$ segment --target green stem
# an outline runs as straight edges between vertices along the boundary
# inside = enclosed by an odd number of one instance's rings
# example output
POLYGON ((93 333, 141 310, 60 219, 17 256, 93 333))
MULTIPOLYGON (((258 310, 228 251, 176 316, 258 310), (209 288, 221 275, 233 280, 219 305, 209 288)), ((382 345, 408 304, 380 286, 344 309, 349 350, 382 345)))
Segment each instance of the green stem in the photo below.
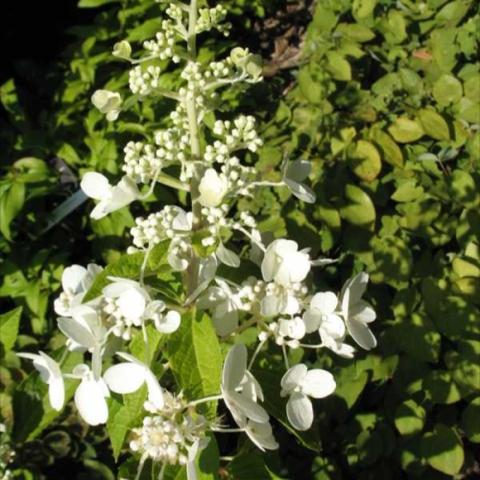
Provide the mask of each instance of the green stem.
MULTIPOLYGON (((185 99, 185 105, 187 114, 190 142, 191 158, 192 163, 200 160, 201 154, 198 119, 196 104, 196 94, 195 90, 189 90, 185 99)), ((198 11, 197 0, 191 0, 189 10, 187 49, 192 62, 196 61, 197 50, 196 39, 196 27, 198 11)), ((200 172, 194 167, 194 173, 191 181, 190 188, 193 218, 193 230, 201 228, 201 206, 198 201, 199 193, 200 172)), ((186 280, 189 296, 197 287, 197 283, 199 268, 199 260, 195 255, 186 272, 186 280)))

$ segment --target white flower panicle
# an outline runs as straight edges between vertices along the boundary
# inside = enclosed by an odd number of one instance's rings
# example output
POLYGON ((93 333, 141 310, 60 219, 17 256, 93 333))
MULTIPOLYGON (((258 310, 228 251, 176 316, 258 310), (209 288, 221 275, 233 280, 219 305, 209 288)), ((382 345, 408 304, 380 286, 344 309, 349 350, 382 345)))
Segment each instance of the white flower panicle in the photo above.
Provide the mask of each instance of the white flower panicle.
MULTIPOLYGON (((50 405, 60 411, 65 403, 65 377, 77 381, 74 399, 80 417, 90 425, 103 425, 109 420, 108 397, 113 393, 127 396, 145 386, 148 392, 143 423, 132 431, 130 449, 140 455, 140 470, 147 458, 165 465, 185 465, 188 480, 197 479, 195 459, 208 442, 207 432, 232 432, 217 420, 208 420, 195 409, 201 403, 223 400, 237 427, 261 450, 275 450, 279 445, 275 439, 261 384, 254 378, 252 366, 267 342, 281 353, 286 368, 277 392, 286 399, 286 414, 292 428, 303 431, 311 427, 315 415, 312 400, 331 396, 336 386, 332 373, 300 364, 290 365, 289 349, 327 349, 342 357, 352 358, 355 352, 349 338, 366 351, 377 345, 370 325, 377 317, 371 304, 363 300, 369 275, 362 271, 346 281, 340 293, 316 287, 311 269, 336 261, 312 258, 309 249, 302 249, 293 239, 263 236, 253 215, 236 202, 243 197, 252 196, 256 187, 285 187, 301 201, 313 203, 316 195, 306 184, 312 165, 306 160, 285 161, 270 181, 262 178, 252 161, 263 145, 253 115, 226 116, 214 113, 221 103, 221 89, 240 82, 255 83, 262 79, 261 59, 247 49, 236 47, 225 57, 203 65, 196 57, 196 34, 213 29, 228 35, 227 11, 225 7, 202 8, 173 1, 166 9, 167 17, 153 39, 143 41, 143 52, 137 57, 126 39, 114 45, 113 55, 130 63, 129 81, 130 97, 124 100, 119 93, 98 89, 92 96, 93 105, 112 122, 136 101, 165 96, 177 103, 159 130, 146 132, 144 138, 130 141, 124 147, 123 176, 115 185, 99 172, 87 172, 81 180, 81 190, 97 202, 90 215, 96 221, 133 202, 153 198, 157 184, 182 190, 181 205, 166 205, 137 218, 131 232, 130 256, 104 271, 97 265, 72 265, 64 270, 61 281, 63 291, 53 303, 59 329, 65 336, 67 350, 81 352, 84 360, 67 373, 55 359, 42 352, 18 354, 31 361, 48 387, 50 405), (186 386, 173 384, 170 392, 160 385, 156 373, 169 355, 162 349, 172 335, 181 336, 182 313, 190 314, 194 309, 207 311, 222 342, 234 342, 225 359, 218 394, 204 398, 183 399, 181 391, 186 386), (178 91, 169 91, 162 75, 169 62, 182 63, 178 91), (248 338, 259 339, 248 364, 248 350, 237 335, 247 330, 248 338), (258 275, 241 277, 242 258, 250 260, 249 269, 257 269, 258 275), (143 344, 141 360, 128 352, 137 350, 143 344), (110 276, 110 271, 124 272, 129 278, 110 276), (156 259, 163 254, 160 270, 155 272, 156 259), (162 338, 153 349, 151 335, 162 338)), ((168 385, 176 378, 175 367, 166 361, 161 370, 174 369, 168 385)))

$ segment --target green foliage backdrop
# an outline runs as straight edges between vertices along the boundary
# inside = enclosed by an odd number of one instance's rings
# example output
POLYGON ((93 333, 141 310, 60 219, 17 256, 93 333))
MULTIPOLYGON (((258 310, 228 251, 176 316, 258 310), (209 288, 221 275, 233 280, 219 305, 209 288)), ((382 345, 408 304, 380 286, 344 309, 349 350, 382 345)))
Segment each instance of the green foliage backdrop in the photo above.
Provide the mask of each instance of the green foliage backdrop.
MULTIPOLYGON (((380 341, 378 348, 353 360, 336 361, 337 394, 323 402, 312 437, 295 438, 278 425, 287 450, 262 456, 248 454, 238 457, 220 478, 244 479, 323 479, 476 478, 480 473, 480 177, 480 65, 478 58, 480 11, 475 0, 428 0, 424 2, 379 0, 321 0, 316 3, 230 0, 226 2, 234 24, 232 38, 244 38, 266 58, 266 82, 243 91, 228 91, 221 100, 241 113, 253 111, 263 119, 259 167, 268 174, 285 156, 312 161, 316 204, 308 205, 292 200, 288 191, 262 191, 260 196, 239 205, 259 217, 261 229, 277 237, 285 235, 312 249, 312 253, 341 259, 316 275, 319 288, 338 288, 351 271, 364 266, 374 284, 371 291, 379 319, 373 328, 380 341)), ((144 125, 161 126, 168 99, 154 108, 147 102, 111 125, 90 105, 90 96, 96 88, 116 89, 127 83, 110 51, 118 37, 136 42, 154 34, 159 25, 158 6, 154 1, 80 0, 80 8, 102 7, 93 24, 71 29, 78 39, 64 52, 51 95, 51 106, 40 112, 31 107, 32 101, 12 79, 1 85, 0 154, 0 297, 7 313, 1 316, 0 415, 13 430, 13 444, 18 451, 18 478, 60 478, 68 458, 79 478, 115 478, 116 467, 105 439, 81 425, 73 412, 67 412, 53 424, 48 408, 23 423, 38 398, 12 350, 36 345, 54 351, 61 346, 57 337, 44 345, 55 324, 51 309, 52 295, 58 288, 63 264, 96 260, 113 263, 128 244, 127 233, 134 219, 127 208, 101 221, 91 221, 77 189, 81 174, 92 169, 118 176, 122 145, 133 136, 143 137, 144 125)), ((218 38, 204 42, 199 53, 205 60, 230 48, 233 40, 218 38)), ((167 191, 158 188, 155 203, 180 202, 167 191)), ((179 79, 174 69, 161 77, 165 87, 174 88, 179 79)), ((316 364, 336 370, 332 359, 324 356, 316 364)), ((266 378, 273 372, 265 369, 257 374, 266 378)))

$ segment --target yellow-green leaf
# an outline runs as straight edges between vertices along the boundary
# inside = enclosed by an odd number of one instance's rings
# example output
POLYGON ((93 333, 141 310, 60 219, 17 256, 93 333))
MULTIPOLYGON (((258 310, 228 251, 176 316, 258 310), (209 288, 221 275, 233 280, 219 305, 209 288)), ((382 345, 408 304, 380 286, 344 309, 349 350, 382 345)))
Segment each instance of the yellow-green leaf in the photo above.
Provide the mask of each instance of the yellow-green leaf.
POLYGON ((394 122, 388 129, 389 132, 396 141, 402 143, 408 143, 413 142, 421 138, 425 133, 421 125, 418 121, 410 119, 406 117, 398 117, 394 122))

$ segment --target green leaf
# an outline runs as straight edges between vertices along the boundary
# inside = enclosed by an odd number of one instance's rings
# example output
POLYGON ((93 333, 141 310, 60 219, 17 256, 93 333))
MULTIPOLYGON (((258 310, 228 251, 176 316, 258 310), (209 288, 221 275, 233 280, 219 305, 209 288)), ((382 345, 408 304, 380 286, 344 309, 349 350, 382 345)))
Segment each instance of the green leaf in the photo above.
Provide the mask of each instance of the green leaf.
POLYGON ((366 192, 354 185, 348 184, 345 188, 345 196, 349 203, 341 208, 340 211, 341 217, 354 225, 365 227, 370 227, 375 220, 376 216, 374 204, 366 192))
POLYGON ((260 454, 256 452, 245 452, 238 455, 228 464, 227 469, 232 479, 239 480, 279 480, 280 478, 269 470, 265 463, 264 457, 260 454))
MULTIPOLYGON (((110 282, 107 278, 111 276, 137 280, 139 279, 142 265, 144 261, 145 255, 142 251, 137 253, 129 254, 124 255, 115 262, 107 266, 97 277, 83 299, 84 303, 94 299, 101 295, 103 290, 110 282)), ((166 240, 157 245, 151 250, 149 254, 145 272, 145 276, 153 275, 160 273, 160 269, 167 264, 167 260, 168 250, 170 242, 166 240)))
POLYGON ((357 21, 364 19, 372 15, 378 0, 353 0, 352 11, 353 15, 357 21))
POLYGON ((395 426, 401 435, 409 435, 418 433, 424 428, 426 414, 424 409, 422 407, 412 400, 407 400, 397 407, 395 414, 395 426))
POLYGON ((111 398, 109 405, 109 417, 106 425, 112 448, 115 461, 117 461, 127 434, 134 426, 140 426, 142 418, 145 415, 143 405, 147 397, 147 388, 144 386, 136 392, 123 396, 123 400, 116 396, 111 398))
POLYGON ((450 133, 449 128, 447 123, 441 115, 432 110, 428 109, 422 109, 417 114, 424 131, 428 135, 433 138, 439 140, 450 140, 450 133))
POLYGON ((353 172, 361 179, 368 182, 375 180, 380 173, 382 165, 379 153, 375 146, 370 142, 363 140, 359 140, 356 144, 350 155, 350 164, 353 172))
POLYGON ((436 404, 451 404, 461 400, 461 395, 457 386, 453 380, 452 376, 448 371, 440 370, 432 370, 423 380, 423 387, 428 397, 436 404))
MULTIPOLYGON (((179 329, 168 338, 165 352, 176 380, 188 399, 198 399, 208 396, 219 394, 223 358, 221 354, 217 335, 210 318, 205 313, 200 315, 191 312, 184 315, 179 329)), ((207 413, 212 419, 216 412, 216 402, 210 402, 207 413)))
POLYGON ((335 376, 336 382, 336 387, 334 395, 344 400, 348 409, 351 409, 361 394, 368 380, 368 373, 365 371, 358 371, 356 366, 342 368, 335 376))
POLYGON ((15 182, 11 184, 9 188, 3 191, 0 196, 0 233, 2 233, 7 240, 12 240, 10 226, 12 221, 16 217, 23 207, 25 199, 25 187, 24 183, 19 182, 15 182))
POLYGON ((79 9, 80 8, 94 8, 102 6, 107 4, 114 3, 118 3, 122 1, 120 0, 80 0, 78 4, 79 9))
POLYGON ((375 33, 369 28, 365 26, 360 24, 348 23, 340 23, 337 27, 336 32, 354 41, 362 43, 372 40, 375 36, 375 33))
POLYGON ((462 84, 459 80, 452 75, 448 74, 444 74, 433 84, 433 95, 436 101, 442 106, 446 106, 459 101, 463 94, 462 84))
POLYGON ((420 123, 414 120, 412 120, 406 117, 398 117, 392 125, 388 129, 389 132, 396 141, 402 143, 410 143, 415 141, 421 138, 425 133, 420 123))
POLYGON ((351 67, 348 61, 343 58, 338 52, 332 51, 327 52, 327 63, 326 67, 328 71, 332 74, 333 78, 340 81, 347 81, 351 80, 352 76, 351 67))
POLYGON ((476 443, 480 443, 480 397, 473 399, 463 412, 461 419, 461 425, 464 432, 468 439, 472 442, 476 443))
POLYGON ((464 462, 464 454, 462 442, 454 430, 442 424, 437 424, 433 432, 427 434, 422 438, 421 445, 422 454, 427 460, 431 467, 447 475, 454 475, 459 472, 464 462))
POLYGON ((13 347, 17 338, 19 327, 22 310, 22 307, 18 307, 6 313, 0 315, 0 343, 3 348, 3 353, 10 351, 13 347))
POLYGON ((373 128, 371 132, 371 138, 382 150, 382 157, 384 161, 394 166, 398 167, 402 167, 404 163, 403 155, 401 149, 389 135, 378 128, 373 128))

